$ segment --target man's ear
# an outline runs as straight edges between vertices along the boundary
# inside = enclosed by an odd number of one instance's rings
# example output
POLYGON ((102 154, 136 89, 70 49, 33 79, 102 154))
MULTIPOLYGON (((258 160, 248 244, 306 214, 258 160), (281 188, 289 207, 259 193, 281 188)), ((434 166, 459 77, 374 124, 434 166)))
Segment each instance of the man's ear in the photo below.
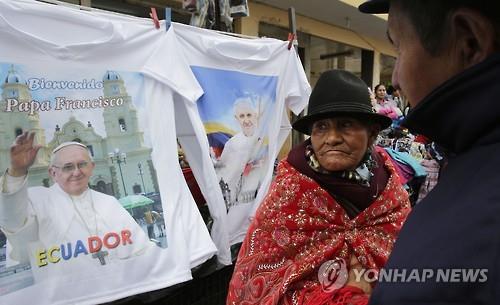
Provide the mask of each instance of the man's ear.
POLYGON ((466 8, 459 8, 450 17, 451 32, 454 37, 453 42, 456 54, 462 62, 464 68, 470 67, 481 62, 494 52, 495 48, 495 30, 493 24, 485 17, 476 11, 466 8))

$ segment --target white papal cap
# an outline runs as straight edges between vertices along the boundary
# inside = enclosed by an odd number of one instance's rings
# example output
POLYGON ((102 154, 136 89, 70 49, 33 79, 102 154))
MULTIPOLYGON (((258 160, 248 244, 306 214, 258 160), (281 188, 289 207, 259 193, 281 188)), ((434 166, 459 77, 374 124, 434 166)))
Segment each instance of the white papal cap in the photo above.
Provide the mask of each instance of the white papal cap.
POLYGON ((74 145, 77 146, 84 147, 82 148, 88 149, 87 146, 81 143, 73 141, 69 141, 71 142, 66 142, 62 143, 55 148, 52 152, 52 154, 53 154, 65 147, 74 145))
POLYGON ((238 110, 242 111, 243 110, 248 110, 255 111, 254 106, 254 105, 251 98, 247 97, 239 97, 241 98, 237 98, 233 104, 234 111, 237 112, 238 110))

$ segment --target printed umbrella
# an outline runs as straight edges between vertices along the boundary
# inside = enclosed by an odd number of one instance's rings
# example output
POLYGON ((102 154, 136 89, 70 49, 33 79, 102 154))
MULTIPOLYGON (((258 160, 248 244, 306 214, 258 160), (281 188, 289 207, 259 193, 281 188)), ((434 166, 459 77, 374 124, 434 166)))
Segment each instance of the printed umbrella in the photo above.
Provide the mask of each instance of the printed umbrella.
POLYGON ((119 201, 124 208, 127 209, 131 209, 151 204, 155 201, 149 198, 142 195, 129 195, 119 199, 119 201))

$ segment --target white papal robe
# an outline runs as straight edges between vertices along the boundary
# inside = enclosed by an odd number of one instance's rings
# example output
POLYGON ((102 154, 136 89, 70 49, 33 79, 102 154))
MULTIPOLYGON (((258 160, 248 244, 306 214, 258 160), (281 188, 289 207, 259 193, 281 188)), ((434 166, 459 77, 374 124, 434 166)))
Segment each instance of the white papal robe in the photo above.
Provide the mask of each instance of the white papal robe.
MULTIPOLYGON (((39 269, 46 273, 51 273, 56 270, 68 272, 72 272, 89 268, 98 268, 104 263, 90 253, 89 236, 96 236, 103 241, 108 232, 108 244, 113 248, 107 248, 103 243, 102 250, 106 252, 104 258, 105 264, 139 255, 151 247, 156 247, 133 218, 114 197, 88 189, 81 196, 71 196, 63 191, 57 183, 49 188, 43 187, 27 187, 27 176, 18 178, 4 174, 0 179, 0 185, 3 189, 0 193, 0 227, 8 239, 7 256, 7 265, 30 262, 35 272, 39 269), (48 263, 44 266, 40 267, 40 250, 46 250, 45 255, 54 247, 60 248, 52 253, 55 258, 60 257, 59 261, 52 263, 47 259, 41 260, 48 263), (120 237, 120 243, 117 244, 116 236, 120 237), (67 259, 62 259, 63 251, 67 259), (88 254, 83 250, 82 245, 86 248, 88 254)), ((95 247, 99 241, 93 241, 95 247)))
POLYGON ((246 136, 240 131, 226 142, 219 160, 216 164, 216 171, 219 179, 223 179, 224 182, 227 183, 230 191, 230 205, 236 204, 249 203, 253 201, 265 173, 266 167, 265 161, 267 155, 262 152, 265 150, 261 139, 255 135, 251 136, 246 136), (246 165, 250 167, 247 173, 244 172, 246 165))

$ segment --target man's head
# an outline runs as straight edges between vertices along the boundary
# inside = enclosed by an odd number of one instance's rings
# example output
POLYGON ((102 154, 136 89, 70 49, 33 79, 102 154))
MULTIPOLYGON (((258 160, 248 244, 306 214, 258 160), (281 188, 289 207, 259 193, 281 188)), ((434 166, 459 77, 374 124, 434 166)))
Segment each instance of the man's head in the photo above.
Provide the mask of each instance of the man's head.
POLYGON ((88 187, 88 183, 93 171, 95 165, 89 152, 86 146, 77 142, 65 142, 54 149, 52 154, 51 161, 49 168, 49 174, 56 183, 67 193, 74 196, 82 194, 88 187))
POLYGON ((392 81, 395 88, 400 88, 407 98, 412 106, 416 105, 433 90, 441 84, 464 70, 481 62, 494 53, 500 51, 500 2, 489 0, 372 0, 360 5, 360 11, 368 13, 378 13, 389 12, 388 27, 387 32, 389 39, 396 49, 397 55, 392 81))
POLYGON ((235 101, 234 106, 234 112, 236 120, 239 122, 242 131, 244 135, 248 137, 253 135, 257 126, 258 114, 256 110, 254 109, 252 101, 248 98, 240 98, 235 101))

